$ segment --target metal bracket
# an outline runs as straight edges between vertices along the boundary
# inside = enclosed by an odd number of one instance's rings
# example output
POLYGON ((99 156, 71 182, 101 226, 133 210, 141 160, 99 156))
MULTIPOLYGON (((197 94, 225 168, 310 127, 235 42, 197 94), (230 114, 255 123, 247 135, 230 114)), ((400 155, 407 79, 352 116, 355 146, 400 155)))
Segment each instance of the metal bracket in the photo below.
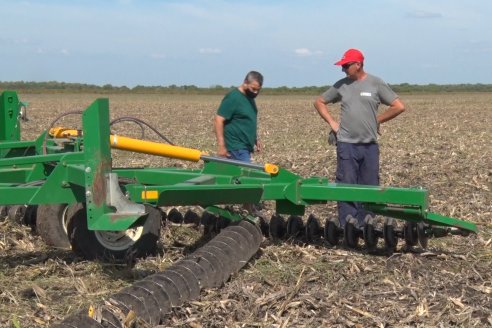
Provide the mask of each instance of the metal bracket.
POLYGON ((137 215, 141 216, 145 214, 145 208, 143 204, 139 204, 132 202, 126 198, 124 194, 123 194, 119 185, 118 176, 115 172, 106 174, 107 184, 107 189, 106 203, 107 205, 116 209, 116 215, 137 215))

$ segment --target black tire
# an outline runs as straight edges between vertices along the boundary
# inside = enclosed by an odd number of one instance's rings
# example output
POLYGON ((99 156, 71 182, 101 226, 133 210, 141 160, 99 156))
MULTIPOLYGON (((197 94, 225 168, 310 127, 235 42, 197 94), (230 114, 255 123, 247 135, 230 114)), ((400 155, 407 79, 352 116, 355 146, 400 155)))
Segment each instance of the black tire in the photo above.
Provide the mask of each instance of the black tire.
POLYGON ((69 249, 71 245, 70 244, 67 233, 67 223, 69 219, 68 215, 67 215, 70 205, 64 204, 51 204, 49 205, 39 205, 36 214, 36 230, 46 244, 50 246, 61 248, 69 249))
POLYGON ((70 217, 67 228, 70 242, 73 250, 78 254, 86 259, 91 260, 99 259, 102 260, 114 260, 118 261, 147 256, 155 254, 157 249, 157 242, 160 236, 161 216, 159 210, 149 205, 145 205, 145 209, 148 215, 143 226, 134 228, 137 232, 136 240, 126 235, 131 229, 121 232, 96 231, 88 229, 86 210, 85 206, 79 206, 71 210, 70 217), (112 237, 118 234, 122 237, 118 239, 119 244, 115 244, 105 238, 107 236, 112 237))

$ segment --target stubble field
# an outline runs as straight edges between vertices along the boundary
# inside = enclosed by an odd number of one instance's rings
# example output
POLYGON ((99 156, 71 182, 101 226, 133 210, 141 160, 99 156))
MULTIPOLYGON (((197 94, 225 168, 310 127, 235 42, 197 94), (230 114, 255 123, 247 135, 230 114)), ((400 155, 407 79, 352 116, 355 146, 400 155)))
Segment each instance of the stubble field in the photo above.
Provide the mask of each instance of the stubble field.
MULTIPOLYGON (((163 326, 190 327, 475 327, 492 326, 492 144, 492 94, 463 94, 401 95, 408 111, 382 126, 381 147, 381 183, 387 186, 410 187, 421 186, 429 190, 431 211, 473 222, 479 226, 480 233, 466 238, 454 236, 429 241, 428 250, 405 250, 402 244, 393 256, 368 254, 363 246, 356 250, 324 245, 307 245, 298 240, 275 242, 265 239, 258 254, 222 288, 202 291, 200 299, 174 309, 163 326)), ((0 220, 0 327, 47 327, 156 271, 163 269, 192 249, 201 232, 191 227, 168 224, 162 229, 160 256, 140 260, 133 266, 84 261, 66 250, 47 248, 31 228, 16 225, 6 220, 0 220)), ((264 146, 264 151, 255 155, 255 161, 276 163, 304 177, 323 176, 333 181, 336 161, 335 149, 326 143, 327 127, 312 107, 315 96, 274 96, 260 95, 257 100, 259 111, 259 134, 264 146)), ((132 116, 145 120, 178 145, 215 152, 212 118, 222 96, 109 95, 111 117, 132 116)), ((23 139, 34 139, 62 112, 85 109, 98 95, 41 95, 21 94, 20 99, 29 102, 29 122, 23 124, 23 139)), ((199 167, 199 164, 114 151, 114 166, 158 166, 199 167)), ((313 213, 321 219, 335 215, 335 203, 308 207, 307 214, 313 213)), ((115 126, 116 133, 140 137, 140 127, 128 124, 115 126)), ((78 125, 77 117, 70 116, 59 121, 61 125, 78 125)), ((265 214, 272 214, 272 204, 266 203, 265 214)), ((157 140, 149 130, 144 137, 157 140)))

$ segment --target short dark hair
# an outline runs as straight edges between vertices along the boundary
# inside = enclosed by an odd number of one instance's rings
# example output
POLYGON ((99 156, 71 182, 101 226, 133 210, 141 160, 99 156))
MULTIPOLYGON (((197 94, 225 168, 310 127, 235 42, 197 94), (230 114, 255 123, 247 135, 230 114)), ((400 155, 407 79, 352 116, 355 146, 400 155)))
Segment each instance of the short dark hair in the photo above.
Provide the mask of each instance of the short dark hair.
POLYGON ((263 84, 263 75, 260 73, 256 71, 251 71, 249 72, 248 72, 244 80, 250 83, 254 81, 258 82, 261 87, 263 84))

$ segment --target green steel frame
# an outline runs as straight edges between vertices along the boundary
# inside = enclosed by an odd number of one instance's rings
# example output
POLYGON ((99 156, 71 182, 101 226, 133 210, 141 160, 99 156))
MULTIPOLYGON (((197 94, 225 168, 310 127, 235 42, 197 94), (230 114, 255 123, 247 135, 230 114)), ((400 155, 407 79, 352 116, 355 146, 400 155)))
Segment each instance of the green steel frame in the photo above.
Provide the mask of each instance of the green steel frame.
POLYGON ((0 127, 9 134, 0 134, 0 205, 27 204, 48 204, 86 202, 89 229, 120 231, 139 224, 145 219, 144 203, 160 206, 185 205, 200 205, 208 210, 235 220, 242 219, 237 215, 226 211, 216 205, 254 203, 264 200, 276 201, 276 211, 280 214, 302 215, 308 205, 325 203, 329 201, 359 201, 367 208, 377 214, 413 222, 425 222, 431 225, 453 227, 466 232, 477 232, 477 227, 472 223, 430 212, 428 208, 428 192, 421 188, 400 188, 352 185, 330 183, 326 178, 320 177, 303 178, 281 167, 277 174, 270 174, 260 170, 243 166, 236 161, 220 162, 205 159, 203 169, 149 168, 112 168, 111 151, 109 140, 109 103, 107 99, 98 99, 85 110, 82 116, 83 126, 83 138, 54 139, 48 136, 46 131, 35 141, 20 141, 20 129, 17 117, 23 104, 19 102, 15 93, 6 91, 2 95, 0 106, 0 127))

